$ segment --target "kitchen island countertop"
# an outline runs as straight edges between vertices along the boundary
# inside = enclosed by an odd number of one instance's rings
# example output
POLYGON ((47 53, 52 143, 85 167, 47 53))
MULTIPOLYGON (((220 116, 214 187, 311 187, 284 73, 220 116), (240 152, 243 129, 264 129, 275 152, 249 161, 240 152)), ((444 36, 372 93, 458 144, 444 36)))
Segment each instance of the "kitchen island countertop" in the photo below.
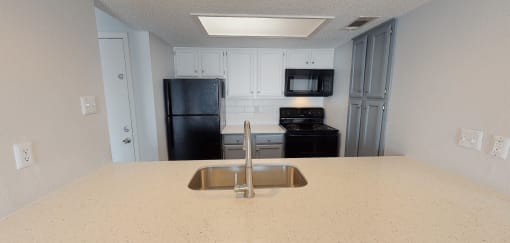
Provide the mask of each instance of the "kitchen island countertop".
POLYGON ((232 164, 241 164, 244 160, 206 161, 192 161, 110 164, 68 185, 19 210, 0 221, 0 242, 510 242, 510 197, 465 179, 406 157, 384 157, 380 158, 330 158, 253 160, 254 164, 290 164, 299 168, 308 181, 308 186, 300 188, 256 189, 256 197, 252 199, 236 198, 232 190, 212 191, 193 191, 187 188, 190 178, 198 168, 209 165, 232 164))

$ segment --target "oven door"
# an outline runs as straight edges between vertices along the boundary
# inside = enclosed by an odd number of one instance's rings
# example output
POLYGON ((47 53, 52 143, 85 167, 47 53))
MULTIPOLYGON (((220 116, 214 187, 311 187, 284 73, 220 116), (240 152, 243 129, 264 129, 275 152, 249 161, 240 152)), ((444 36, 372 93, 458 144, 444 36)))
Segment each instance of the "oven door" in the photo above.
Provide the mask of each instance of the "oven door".
POLYGON ((285 157, 288 158, 313 157, 338 157, 339 153, 338 138, 338 133, 323 134, 313 133, 303 134, 305 133, 286 133, 285 138, 285 157))

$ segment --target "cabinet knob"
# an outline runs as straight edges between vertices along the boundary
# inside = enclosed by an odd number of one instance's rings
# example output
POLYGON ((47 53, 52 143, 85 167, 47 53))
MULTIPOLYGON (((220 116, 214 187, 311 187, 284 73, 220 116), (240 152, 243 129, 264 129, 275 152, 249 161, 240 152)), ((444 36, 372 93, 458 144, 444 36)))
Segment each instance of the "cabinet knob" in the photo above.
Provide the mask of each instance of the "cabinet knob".
POLYGON ((262 93, 260 92, 262 91, 257 91, 258 94, 262 93))
POLYGON ((124 78, 124 74, 118 74, 118 78, 121 80, 125 79, 124 78))
POLYGON ((315 64, 314 60, 313 62, 312 60, 312 64, 315 64))
POLYGON ((204 72, 206 71, 202 70, 202 74, 204 74, 204 72))
POLYGON ((198 73, 198 70, 194 70, 195 73, 198 73))
POLYGON ((309 64, 308 60, 307 62, 306 60, 306 64, 309 64))

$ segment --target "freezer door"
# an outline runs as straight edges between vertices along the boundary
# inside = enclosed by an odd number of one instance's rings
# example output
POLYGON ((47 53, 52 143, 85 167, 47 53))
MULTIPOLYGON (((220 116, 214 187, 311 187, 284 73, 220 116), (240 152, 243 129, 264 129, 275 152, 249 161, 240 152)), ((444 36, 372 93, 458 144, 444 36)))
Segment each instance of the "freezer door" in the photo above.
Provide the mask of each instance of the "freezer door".
POLYGON ((218 159, 222 159, 221 135, 220 130, 220 120, 219 116, 174 116, 169 119, 167 126, 170 127, 168 137, 169 156, 170 160, 195 160, 218 159))
POLYGON ((170 106, 168 112, 171 115, 219 115, 220 111, 220 88, 221 88, 219 80, 211 79, 175 79, 173 80, 165 80, 165 82, 169 82, 170 85, 166 85, 167 90, 168 102, 170 106))

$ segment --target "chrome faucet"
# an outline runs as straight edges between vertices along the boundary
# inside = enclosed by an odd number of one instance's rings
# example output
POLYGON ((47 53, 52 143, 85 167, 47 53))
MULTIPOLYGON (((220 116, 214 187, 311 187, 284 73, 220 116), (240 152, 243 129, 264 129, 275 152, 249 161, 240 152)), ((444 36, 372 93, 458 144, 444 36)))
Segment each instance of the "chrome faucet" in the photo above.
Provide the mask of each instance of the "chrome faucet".
POLYGON ((244 192, 244 198, 253 198, 255 195, 253 183, 252 170, 253 170, 252 165, 252 160, 251 131, 250 122, 246 120, 244 123, 244 132, 243 149, 246 153, 245 158, 246 159, 245 164, 245 175, 246 183, 241 185, 237 185, 237 174, 235 174, 235 181, 234 192, 244 192))

